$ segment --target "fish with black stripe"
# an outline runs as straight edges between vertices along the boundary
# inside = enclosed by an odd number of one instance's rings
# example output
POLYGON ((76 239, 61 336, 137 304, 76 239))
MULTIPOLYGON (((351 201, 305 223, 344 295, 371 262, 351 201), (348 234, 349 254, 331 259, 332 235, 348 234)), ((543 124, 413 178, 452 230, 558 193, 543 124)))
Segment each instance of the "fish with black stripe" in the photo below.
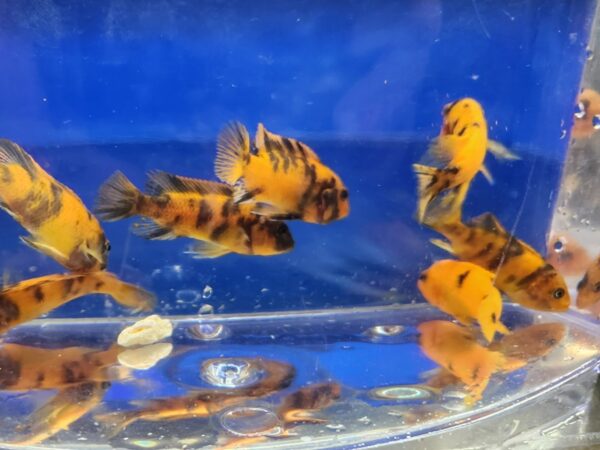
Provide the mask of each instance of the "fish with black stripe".
POLYGON ((113 274, 107 272, 99 271, 86 274, 61 274, 49 275, 31 279, 3 288, 0 292, 0 333, 5 332, 17 325, 32 320, 57 308, 62 305, 82 296, 92 294, 104 294, 112 296, 118 303, 128 308, 135 310, 149 311, 153 308, 155 301, 154 295, 134 285, 121 281, 113 274))
POLYGON ((31 234, 20 238, 23 242, 33 248, 51 257, 71 271, 80 272, 103 270, 106 266, 110 245, 98 221, 87 209, 79 197, 70 189, 55 179, 38 164, 17 144, 5 139, 0 139, 0 207, 6 211, 31 234))
POLYGON ((231 123, 223 129, 218 138, 215 171, 220 180, 234 186, 234 194, 237 204, 253 199, 253 212, 275 219, 299 219, 306 222, 324 224, 344 218, 349 214, 349 193, 341 178, 330 168, 324 164, 312 149, 300 141, 275 134, 267 131, 263 124, 259 124, 253 143, 246 128, 241 123, 231 123))
MULTIPOLYGON (((545 311, 566 311, 570 304, 570 296, 564 279, 536 250, 506 231, 495 216, 490 213, 485 213, 465 223, 460 220, 445 220, 449 217, 444 213, 440 218, 433 214, 427 217, 426 225, 445 236, 449 242, 436 239, 432 240, 434 244, 455 255, 461 260, 473 263, 495 274, 494 284, 512 300, 528 308, 545 311)), ((458 215, 453 213, 454 218, 458 215)))
POLYGON ((139 215, 146 219, 133 225, 133 233, 147 239, 173 239, 177 237, 189 237, 199 241, 187 251, 197 258, 214 258, 230 253, 267 256, 288 252, 293 248, 294 243, 290 230, 284 222, 272 220, 252 213, 252 204, 236 204, 233 200, 233 189, 226 184, 184 177, 160 171, 150 172, 146 193, 142 193, 120 172, 116 172, 101 186, 97 201, 96 211, 100 218, 107 221, 113 221, 139 215))
POLYGON ((462 204, 465 198, 471 182, 479 171, 493 184, 493 179, 489 171, 483 163, 488 150, 498 157, 506 159, 520 159, 501 144, 488 139, 488 126, 481 104, 472 98, 463 98, 445 105, 442 110, 443 122, 439 136, 433 141, 420 164, 413 164, 413 169, 418 179, 418 196, 417 219, 420 223, 424 221, 430 203, 442 194, 447 195, 446 201, 456 201, 462 204))
POLYGON ((451 260, 442 260, 436 262, 420 274, 417 285, 420 291, 427 301, 444 312, 451 315, 464 325, 469 325, 474 321, 478 322, 485 338, 488 342, 492 341, 496 332, 506 335, 509 331, 501 321, 502 307, 502 298, 500 293, 494 285, 494 274, 477 265, 468 262, 451 260))

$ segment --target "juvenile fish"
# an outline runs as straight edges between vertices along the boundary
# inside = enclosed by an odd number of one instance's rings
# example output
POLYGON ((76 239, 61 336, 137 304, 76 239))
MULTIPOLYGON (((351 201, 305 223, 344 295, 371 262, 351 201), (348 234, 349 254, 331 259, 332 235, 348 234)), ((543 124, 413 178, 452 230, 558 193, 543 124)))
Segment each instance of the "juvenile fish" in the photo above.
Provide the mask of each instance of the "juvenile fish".
POLYGON ((236 204, 233 199, 233 189, 225 184, 182 177, 162 172, 154 172, 149 175, 148 194, 141 193, 121 172, 116 172, 100 189, 96 210, 100 218, 108 222, 138 215, 148 220, 134 225, 134 233, 147 239, 173 239, 177 237, 189 237, 200 241, 190 251, 196 258, 215 258, 232 252, 249 255, 273 255, 288 252, 294 247, 294 241, 287 225, 280 221, 272 221, 264 217, 252 213, 252 204, 236 204))
POLYGON ((105 272, 94 272, 87 274, 62 274, 50 275, 27 280, 5 288, 0 291, 0 333, 3 333, 17 325, 34 319, 70 301, 88 294, 106 294, 111 296, 120 304, 128 308, 147 311, 153 308, 155 300, 154 295, 138 287, 119 280, 115 275, 105 272))
POLYGON ((450 260, 440 260, 421 273, 417 284, 420 291, 427 301, 444 312, 451 315, 464 325, 469 325, 474 321, 478 322, 484 336, 488 342, 492 341, 496 332, 506 335, 509 331, 501 321, 502 307, 502 299, 499 291, 494 285, 494 274, 472 263, 450 260))
POLYGON ((304 143, 269 132, 263 125, 259 124, 253 144, 246 128, 241 123, 233 123, 224 128, 218 138, 215 171, 219 179, 235 187, 235 197, 237 203, 254 199, 253 212, 275 219, 300 219, 306 222, 324 224, 346 217, 349 213, 349 193, 341 178, 330 168, 324 164, 313 150, 304 143))
POLYGON ((88 211, 79 197, 70 189, 56 180, 37 164, 19 145, 4 139, 0 139, 0 206, 27 230, 32 235, 20 238, 26 244, 51 257, 71 271, 84 272, 105 269, 110 245, 97 219, 88 211))

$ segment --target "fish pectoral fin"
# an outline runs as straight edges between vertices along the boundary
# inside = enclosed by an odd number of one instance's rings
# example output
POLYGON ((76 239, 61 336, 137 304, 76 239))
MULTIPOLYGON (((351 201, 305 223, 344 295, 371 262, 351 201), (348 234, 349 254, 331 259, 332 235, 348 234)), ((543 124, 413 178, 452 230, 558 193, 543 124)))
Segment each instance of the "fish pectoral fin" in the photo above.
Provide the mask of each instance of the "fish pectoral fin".
POLYGON ((232 122, 225 127, 220 133, 217 139, 217 154, 214 165, 215 173, 220 180, 231 185, 235 184, 243 176, 244 159, 250 152, 250 137, 246 128, 240 122, 232 122))
POLYGON ((57 250, 55 248, 41 242, 30 236, 21 236, 20 239, 23 243, 32 248, 42 253, 59 261, 65 261, 69 259, 67 255, 65 255, 57 250))
POLYGON ((430 242, 434 245, 454 255, 455 253, 450 243, 441 239, 437 239, 433 238, 435 239, 430 239, 430 242))
POLYGON ((172 229, 168 227, 162 226, 149 219, 142 219, 141 221, 133 224, 131 228, 133 233, 134 234, 140 237, 151 240, 168 240, 175 239, 177 236, 174 234, 172 229))
POLYGON ((184 253, 192 255, 193 258, 198 259, 210 259, 217 258, 226 254, 231 253, 231 251, 229 248, 210 242, 204 241, 200 241, 190 246, 184 253))
POLYGON ((494 179, 489 170, 483 163, 480 169, 480 171, 489 183, 490 185, 494 185, 495 182, 494 179))
POLYGON ((276 206, 269 203, 260 202, 255 204, 254 208, 251 213, 267 217, 273 220, 292 220, 301 218, 301 215, 297 213, 291 213, 276 206))
POLYGON ((238 204, 247 202, 250 200, 252 200, 257 193, 257 191, 248 191, 245 186, 242 179, 237 181, 233 188, 233 200, 235 204, 238 204))
POLYGON ((448 165, 452 159, 453 153, 447 144, 449 143, 447 139, 450 136, 444 136, 444 138, 437 137, 431 140, 430 144, 426 152, 420 161, 420 164, 424 165, 440 167, 444 167, 448 165))
POLYGON ((494 140, 488 140, 488 151, 493 154, 496 158, 508 160, 518 160, 522 159, 519 156, 512 152, 505 146, 499 142, 494 140))

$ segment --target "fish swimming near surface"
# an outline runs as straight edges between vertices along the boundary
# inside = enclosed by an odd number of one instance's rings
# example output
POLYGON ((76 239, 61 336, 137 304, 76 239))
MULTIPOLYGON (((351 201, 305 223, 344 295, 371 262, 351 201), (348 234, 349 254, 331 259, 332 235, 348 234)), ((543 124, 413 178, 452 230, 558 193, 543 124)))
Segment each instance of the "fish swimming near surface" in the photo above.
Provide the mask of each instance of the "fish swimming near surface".
POLYGON ((451 315, 464 325, 469 325, 474 321, 478 322, 484 336, 488 342, 492 341, 496 332, 503 334, 510 333, 501 321, 502 307, 502 298, 500 293, 494 285, 494 274, 474 264, 468 262, 449 260, 440 260, 419 275, 418 287, 423 296, 432 304, 444 312, 451 315))
POLYGON ((419 344, 424 354, 466 385, 468 393, 464 403, 471 405, 480 400, 488 384, 492 374, 502 369, 506 359, 501 353, 490 350, 477 342, 472 332, 465 328, 451 322, 438 320, 422 323, 417 327, 420 334, 419 344))
POLYGON ((5 332, 15 326, 34 319, 53 310, 70 301, 88 294, 106 294, 111 296, 120 304, 130 309, 148 311, 153 308, 155 301, 154 295, 134 285, 126 283, 120 280, 113 274, 106 272, 93 272, 86 274, 61 274, 49 275, 31 279, 3 288, 0 292, 0 333, 5 332))
POLYGON ((35 347, 11 343, 7 343, 0 346, 0 390, 17 391, 25 391, 43 389, 58 389, 75 384, 85 382, 97 382, 110 381, 115 378, 115 374, 108 369, 117 364, 119 348, 114 346, 106 350, 100 350, 84 347, 50 348, 35 347))
POLYGON ((295 369, 291 365, 281 362, 256 358, 254 362, 259 365, 266 375, 257 384, 235 389, 203 390, 197 390, 189 395, 181 397, 164 398, 132 403, 140 408, 127 411, 122 411, 98 415, 96 419, 105 424, 107 430, 111 435, 115 435, 139 420, 156 422, 178 420, 189 418, 210 417, 229 407, 242 404, 250 400, 265 396, 286 388, 291 384, 295 375, 295 369))
POLYGON ((460 220, 445 220, 449 217, 460 217, 457 213, 437 215, 434 210, 424 223, 447 238, 449 242, 433 239, 434 244, 457 256, 461 260, 473 263, 495 274, 495 285, 512 300, 528 308, 545 311, 566 311, 570 305, 570 297, 564 278, 543 257, 530 246, 508 233, 493 214, 485 213, 465 223, 460 220))
POLYGON ((99 405, 102 401, 106 392, 110 386, 110 382, 85 382, 61 389, 52 399, 32 413, 27 422, 18 427, 19 434, 24 434, 21 438, 9 443, 13 445, 31 446, 42 442, 63 430, 67 429, 75 422, 99 405))
POLYGON ((579 282, 577 286, 577 295, 576 304, 578 308, 587 309, 596 305, 600 302, 600 255, 591 264, 583 277, 579 282))
POLYGON ((349 213, 349 192, 339 176, 330 168, 323 163, 315 152, 305 144, 294 139, 281 136, 267 131, 263 124, 259 124, 253 144, 246 128, 241 123, 230 123, 219 135, 217 145, 217 156, 215 162, 215 172, 220 180, 234 186, 236 202, 254 201, 253 212, 275 219, 298 219, 312 223, 325 224, 346 217, 349 213))
POLYGON ((424 220, 430 203, 443 193, 448 195, 448 201, 453 201, 454 197, 458 197, 458 202, 463 202, 470 184, 477 173, 481 172, 491 183, 494 179, 484 164, 485 157, 488 150, 498 157, 506 159, 520 159, 501 144, 488 139, 488 128, 483 109, 479 102, 471 98, 463 98, 445 105, 442 110, 443 122, 439 137, 435 139, 429 148, 422 163, 413 165, 413 170, 417 176, 418 184, 418 196, 417 219, 421 224, 424 220))
POLYGON ((233 199, 233 189, 226 184, 183 177, 162 172, 150 172, 146 195, 137 189, 121 172, 116 172, 100 189, 97 201, 96 211, 102 220, 113 221, 138 215, 143 216, 146 220, 133 226, 134 233, 147 239, 173 239, 177 237, 189 237, 200 241, 191 248, 189 252, 198 258, 215 258, 231 252, 248 255, 275 255, 290 251, 294 245, 294 240, 288 227, 284 222, 272 220, 252 213, 253 204, 236 204, 233 199))
POLYGON ((102 270, 106 267, 110 245, 97 219, 88 211, 79 197, 69 188, 56 180, 43 169, 19 145, 4 139, 0 139, 0 207, 6 211, 31 234, 26 237, 21 237, 22 241, 33 248, 53 258, 63 266, 74 272, 83 272, 102 270))

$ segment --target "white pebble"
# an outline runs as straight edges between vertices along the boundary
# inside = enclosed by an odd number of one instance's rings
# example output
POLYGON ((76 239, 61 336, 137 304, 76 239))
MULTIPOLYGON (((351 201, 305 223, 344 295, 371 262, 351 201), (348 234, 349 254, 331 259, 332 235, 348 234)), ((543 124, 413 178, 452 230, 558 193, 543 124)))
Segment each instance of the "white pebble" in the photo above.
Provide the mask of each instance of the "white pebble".
POLYGON ((151 315, 122 330, 118 337, 118 345, 125 347, 129 347, 152 344, 171 336, 173 331, 173 327, 171 323, 168 319, 164 319, 157 315, 151 315))
POLYGON ((146 370, 152 368, 161 360, 169 356, 173 349, 172 343, 157 343, 148 346, 125 350, 118 355, 118 359, 120 364, 126 367, 137 370, 146 370))

